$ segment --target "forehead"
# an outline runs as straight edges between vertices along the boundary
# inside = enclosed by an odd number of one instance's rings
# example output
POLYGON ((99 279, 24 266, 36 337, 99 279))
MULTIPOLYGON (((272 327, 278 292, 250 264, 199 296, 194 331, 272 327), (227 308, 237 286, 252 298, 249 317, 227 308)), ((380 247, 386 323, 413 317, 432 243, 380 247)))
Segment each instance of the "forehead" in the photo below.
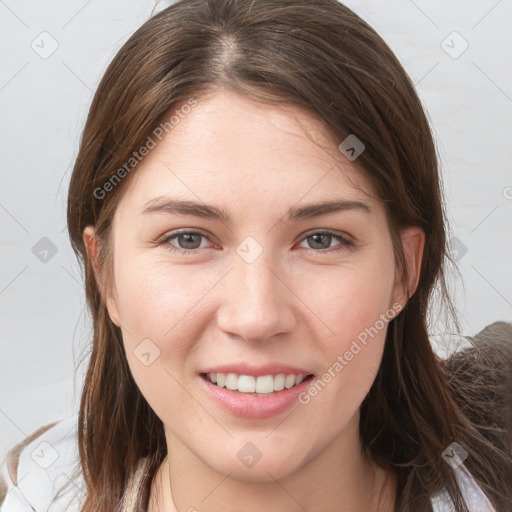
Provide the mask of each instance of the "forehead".
POLYGON ((254 204, 261 208, 276 208, 285 201, 290 205, 304 198, 313 201, 339 198, 368 200, 369 184, 355 164, 347 160, 337 149, 339 143, 320 121, 298 107, 285 104, 271 105, 258 102, 233 92, 223 90, 197 100, 196 106, 187 111, 138 166, 121 201, 141 206, 149 200, 167 194, 174 196, 209 202, 216 200, 248 206, 254 204))

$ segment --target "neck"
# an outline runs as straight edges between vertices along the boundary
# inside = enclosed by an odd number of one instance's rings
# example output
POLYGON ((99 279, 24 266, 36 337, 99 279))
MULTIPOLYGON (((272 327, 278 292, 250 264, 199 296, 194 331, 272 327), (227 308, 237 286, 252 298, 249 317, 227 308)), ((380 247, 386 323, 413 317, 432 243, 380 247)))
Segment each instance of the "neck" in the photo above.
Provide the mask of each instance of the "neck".
POLYGON ((269 475, 266 481, 238 480, 216 471, 207 465, 176 438, 166 431, 168 454, 154 479, 148 512, 165 511, 174 512, 207 510, 211 512, 239 512, 242 504, 245 512, 259 512, 263 510, 285 512, 307 512, 333 511, 340 512, 369 511, 390 512, 394 510, 396 483, 394 474, 379 467, 364 454, 359 439, 359 416, 355 415, 345 429, 315 457, 305 461, 301 467, 278 480, 269 475))

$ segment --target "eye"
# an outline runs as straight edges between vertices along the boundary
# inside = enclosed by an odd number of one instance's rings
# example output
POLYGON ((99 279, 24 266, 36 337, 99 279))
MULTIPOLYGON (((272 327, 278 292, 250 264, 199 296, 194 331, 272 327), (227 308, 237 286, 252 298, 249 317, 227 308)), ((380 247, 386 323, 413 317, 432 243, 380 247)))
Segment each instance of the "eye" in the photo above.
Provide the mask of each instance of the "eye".
POLYGON ((330 231, 317 231, 319 232, 312 233, 303 238, 304 242, 309 240, 313 242, 308 244, 310 249, 314 249, 314 252, 319 252, 323 253, 328 252, 332 252, 347 249, 353 246, 353 242, 341 234, 330 231), (340 242, 335 248, 330 248, 334 238, 340 242))
POLYGON ((197 249, 201 248, 201 238, 209 240, 207 236, 199 232, 189 231, 179 231, 165 237, 160 243, 161 245, 165 245, 169 250, 182 253, 189 253, 197 249), (170 242, 176 239, 180 247, 177 247, 170 242))

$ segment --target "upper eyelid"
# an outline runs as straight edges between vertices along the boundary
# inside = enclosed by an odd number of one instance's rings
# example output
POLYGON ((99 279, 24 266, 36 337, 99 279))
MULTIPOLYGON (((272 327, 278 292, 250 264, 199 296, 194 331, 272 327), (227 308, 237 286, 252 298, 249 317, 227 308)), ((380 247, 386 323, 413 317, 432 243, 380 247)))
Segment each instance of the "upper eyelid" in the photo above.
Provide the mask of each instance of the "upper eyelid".
POLYGON ((319 228, 312 231, 308 231, 301 235, 300 236, 299 240, 303 239, 316 234, 328 234, 339 237, 348 241, 353 241, 353 237, 349 234, 343 231, 341 231, 325 228, 323 229, 319 228))

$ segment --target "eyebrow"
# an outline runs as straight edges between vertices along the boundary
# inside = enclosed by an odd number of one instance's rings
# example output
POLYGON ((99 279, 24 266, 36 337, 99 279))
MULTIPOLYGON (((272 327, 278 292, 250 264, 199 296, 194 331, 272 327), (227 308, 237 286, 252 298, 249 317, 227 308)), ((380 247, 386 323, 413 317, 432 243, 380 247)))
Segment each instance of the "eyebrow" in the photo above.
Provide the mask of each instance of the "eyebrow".
MULTIPOLYGON (((171 214, 184 215, 190 215, 202 218, 216 220, 227 223, 232 223, 231 218, 228 212, 224 209, 202 203, 186 200, 179 200, 162 196, 149 201, 144 204, 142 214, 146 214, 154 212, 163 212, 171 214)), ((303 206, 292 207, 288 212, 288 221, 301 220, 313 218, 328 214, 332 214, 344 211, 357 210, 369 214, 374 214, 369 205, 360 201, 346 200, 332 200, 303 206)))

